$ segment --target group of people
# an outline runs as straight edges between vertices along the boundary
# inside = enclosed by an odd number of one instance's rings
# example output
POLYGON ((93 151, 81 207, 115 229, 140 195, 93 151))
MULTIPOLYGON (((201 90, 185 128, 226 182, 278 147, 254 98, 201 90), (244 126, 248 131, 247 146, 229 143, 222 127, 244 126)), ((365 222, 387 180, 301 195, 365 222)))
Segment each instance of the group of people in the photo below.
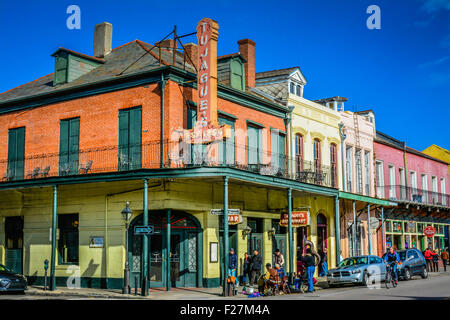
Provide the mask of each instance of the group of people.
POLYGON ((429 246, 423 253, 424 256, 426 261, 427 269, 428 272, 439 272, 439 260, 440 258, 443 262, 443 266, 445 273, 446 271, 446 267, 448 263, 449 257, 449 255, 445 248, 440 253, 437 249, 433 251, 429 246))

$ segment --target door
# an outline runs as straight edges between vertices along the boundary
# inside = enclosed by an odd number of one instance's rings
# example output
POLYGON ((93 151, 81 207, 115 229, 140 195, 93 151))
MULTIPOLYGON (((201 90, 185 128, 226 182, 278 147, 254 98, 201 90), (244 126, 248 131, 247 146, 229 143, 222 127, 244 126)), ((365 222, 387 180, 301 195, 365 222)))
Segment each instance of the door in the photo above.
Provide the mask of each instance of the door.
MULTIPOLYGON (((263 259, 263 263, 264 261, 264 256, 263 249, 264 251, 263 244, 263 233, 250 233, 249 237, 248 246, 248 252, 252 257, 254 249, 258 250, 259 254, 263 259)), ((261 267, 261 271, 264 271, 263 267, 264 263, 261 267)))
POLYGON ((275 234, 272 238, 273 243, 272 248, 272 265, 274 265, 274 261, 275 249, 279 249, 284 258, 284 264, 283 268, 286 269, 287 262, 286 259, 288 256, 286 240, 286 234, 275 234))
POLYGON ((164 247, 163 242, 163 238, 162 234, 155 234, 150 237, 149 246, 150 254, 149 252, 150 266, 150 270, 149 275, 150 283, 151 287, 163 287, 165 284, 165 272, 164 272, 166 264, 165 258, 163 250, 164 247))
MULTIPOLYGON (((219 235, 219 240, 220 260, 220 283, 223 283, 224 277, 224 261, 223 259, 224 255, 228 257, 229 253, 230 252, 224 253, 224 248, 223 231, 221 231, 219 235)), ((230 250, 232 247, 237 255, 238 249, 238 243, 237 230, 235 229, 233 230, 229 230, 229 236, 228 247, 230 250)), ((219 220, 222 227, 223 223, 223 218, 219 220)), ((239 260, 240 256, 239 258, 238 256, 238 262, 239 260)), ((251 256, 251 253, 248 254, 251 256)))
POLYGON ((16 273, 23 274, 23 217, 6 217, 5 222, 6 257, 6 267, 16 273))

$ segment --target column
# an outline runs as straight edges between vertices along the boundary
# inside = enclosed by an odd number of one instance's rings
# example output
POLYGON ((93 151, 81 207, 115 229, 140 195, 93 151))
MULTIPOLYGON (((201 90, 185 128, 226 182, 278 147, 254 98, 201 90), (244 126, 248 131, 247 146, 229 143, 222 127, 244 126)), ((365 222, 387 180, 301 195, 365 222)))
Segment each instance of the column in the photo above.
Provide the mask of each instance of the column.
POLYGON ((338 196, 335 196, 335 240, 336 246, 335 244, 336 252, 336 267, 340 262, 340 225, 339 206, 339 200, 338 196))
POLYGON ((170 218, 171 214, 171 209, 167 209, 167 215, 166 236, 166 241, 167 245, 166 256, 166 269, 167 267, 166 273, 167 277, 166 282, 166 290, 170 292, 171 284, 171 273, 170 275, 171 269, 171 265, 170 261, 171 257, 170 258, 171 246, 171 222, 170 218))
POLYGON ((224 225, 224 248, 223 253, 224 264, 223 262, 224 268, 224 282, 223 286, 224 294, 222 295, 227 296, 228 294, 227 280, 228 274, 228 268, 229 242, 228 219, 228 176, 225 176, 224 179, 224 217, 223 221, 224 225))
MULTIPOLYGON (((148 235, 143 235, 142 238, 143 243, 142 250, 142 291, 141 295, 146 296, 148 293, 148 288, 150 285, 148 277, 148 235)), ((148 180, 144 178, 143 210, 143 225, 146 226, 148 225, 148 180)))
POLYGON ((293 250, 293 239, 292 218, 292 188, 289 188, 288 191, 288 231, 289 239, 288 243, 289 247, 289 274, 292 275, 293 271, 293 259, 294 255, 293 250))
POLYGON ((353 220, 352 233, 353 231, 352 239, 352 243, 353 249, 352 256, 355 256, 356 254, 356 233, 357 229, 356 222, 356 213, 355 202, 354 199, 352 203, 353 207, 353 220))
POLYGON ((55 270, 56 248, 56 240, 57 232, 56 234, 57 224, 57 185, 53 186, 53 201, 52 222, 52 237, 51 250, 50 283, 49 288, 50 286, 50 291, 54 291, 56 288, 55 270))
POLYGON ((368 204, 367 207, 368 217, 367 221, 368 227, 367 226, 368 232, 368 255, 371 255, 372 250, 371 249, 371 236, 370 221, 370 204, 368 204))

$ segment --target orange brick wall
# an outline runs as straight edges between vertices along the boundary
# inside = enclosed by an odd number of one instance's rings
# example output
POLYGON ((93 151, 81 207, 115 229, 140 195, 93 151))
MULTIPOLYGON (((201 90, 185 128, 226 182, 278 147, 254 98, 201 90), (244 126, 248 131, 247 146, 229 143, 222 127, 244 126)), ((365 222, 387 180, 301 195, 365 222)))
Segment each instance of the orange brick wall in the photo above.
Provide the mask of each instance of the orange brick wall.
MULTIPOLYGON (((143 166, 159 164, 159 157, 160 125, 161 121, 160 116, 161 90, 157 84, 121 90, 54 104, 23 111, 0 115, 0 162, 0 174, 6 171, 6 166, 8 139, 8 129, 25 126, 25 158, 46 153, 46 160, 41 159, 25 161, 25 174, 37 166, 44 167, 51 164, 51 175, 57 175, 59 144, 59 124, 61 119, 80 117, 80 128, 79 145, 80 153, 79 160, 80 164, 94 157, 93 172, 100 171, 100 164, 104 167, 108 163, 108 170, 117 168, 118 120, 118 111, 122 109, 138 106, 142 106, 142 120, 143 166), (103 148, 103 152, 85 153, 84 149, 103 148), (54 154, 49 159, 48 154, 54 154), (152 141, 157 143, 148 145, 152 141)), ((175 128, 181 127, 186 128, 187 120, 187 100, 196 101, 196 90, 181 86, 172 81, 167 81, 165 89, 165 141, 169 140, 171 131, 175 128)), ((265 128, 263 136, 264 142, 264 150, 270 151, 270 126, 286 132, 283 119, 218 98, 218 108, 239 118, 235 121, 235 130, 242 129, 245 133, 247 126, 246 119, 263 124, 265 128)), ((236 136, 236 145, 246 145, 247 136, 236 136)))

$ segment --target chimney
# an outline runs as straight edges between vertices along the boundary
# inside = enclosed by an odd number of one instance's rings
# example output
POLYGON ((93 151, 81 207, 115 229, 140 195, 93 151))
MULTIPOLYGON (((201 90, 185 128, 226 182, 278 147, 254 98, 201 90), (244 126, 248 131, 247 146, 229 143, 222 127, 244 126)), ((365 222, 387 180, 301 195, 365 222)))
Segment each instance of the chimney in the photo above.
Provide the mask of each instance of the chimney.
POLYGON ((184 59, 186 62, 187 63, 192 65, 193 64, 197 69, 198 71, 198 46, 194 43, 188 43, 184 45, 184 59), (187 56, 188 54, 189 58, 187 56), (190 57, 190 61, 189 59, 190 57))
POLYGON ((99 58, 103 58, 111 52, 112 46, 112 24, 106 22, 95 25, 94 40, 94 56, 99 58))
POLYGON ((245 64, 245 81, 246 87, 255 87, 255 42, 249 39, 238 40, 239 50, 240 53, 247 62, 245 64))
MULTIPOLYGON (((159 46, 160 43, 162 48, 162 49, 166 50, 170 50, 170 52, 172 48, 173 50, 174 40, 172 39, 165 39, 167 40, 160 41, 155 43, 155 46, 159 46)), ((175 42, 175 47, 177 50, 177 42, 175 42)))

